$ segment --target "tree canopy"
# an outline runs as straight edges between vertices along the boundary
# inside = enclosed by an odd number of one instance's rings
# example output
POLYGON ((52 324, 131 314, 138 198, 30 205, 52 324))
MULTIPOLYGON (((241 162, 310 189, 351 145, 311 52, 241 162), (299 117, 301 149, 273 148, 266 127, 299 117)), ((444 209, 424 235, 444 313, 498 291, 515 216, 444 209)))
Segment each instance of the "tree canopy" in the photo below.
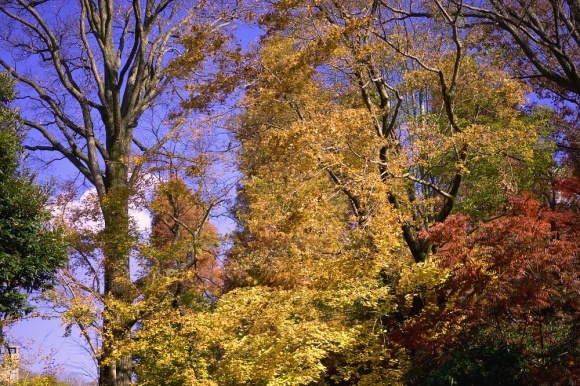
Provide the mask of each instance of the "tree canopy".
POLYGON ((24 125, 37 134, 26 138, 26 148, 44 156, 60 153, 93 188, 79 206, 72 188, 58 198, 53 210, 66 228, 71 252, 59 286, 47 296, 60 310, 69 332, 76 324, 99 364, 100 385, 156 384, 245 385, 320 385, 575 384, 580 360, 579 277, 580 187, 578 161, 578 25, 580 6, 574 1, 529 1, 283 0, 257 4, 134 0, 129 3, 80 1, 70 10, 49 10, 49 3, 18 0, 0 3, 0 10, 14 31, 1 39, 15 59, 0 59, 0 64, 20 86, 24 125), (254 44, 243 47, 234 40, 247 21, 263 32, 254 44), (151 215, 151 231, 139 230, 131 213, 145 207, 151 215), (37 59, 47 78, 38 78, 23 69, 37 59), (226 212, 236 228, 227 234, 219 221, 226 212))

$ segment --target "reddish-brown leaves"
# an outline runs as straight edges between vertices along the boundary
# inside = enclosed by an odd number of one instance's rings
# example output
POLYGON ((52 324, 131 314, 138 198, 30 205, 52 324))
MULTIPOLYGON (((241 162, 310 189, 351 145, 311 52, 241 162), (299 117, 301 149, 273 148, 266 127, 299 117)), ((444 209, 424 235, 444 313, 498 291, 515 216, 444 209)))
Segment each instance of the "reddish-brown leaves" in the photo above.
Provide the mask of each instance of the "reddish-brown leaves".
POLYGON ((428 299, 434 304, 438 298, 438 307, 428 305, 420 315, 406 322, 403 328, 406 346, 412 350, 422 350, 442 360, 457 346, 469 343, 475 333, 485 333, 503 337, 506 344, 519 344, 530 361, 529 377, 536 382, 544 379, 548 369, 558 368, 564 380, 580 372, 576 357, 562 348, 571 340, 577 342, 580 305, 580 228, 579 215, 569 203, 578 196, 580 185, 571 179, 557 184, 562 198, 553 209, 526 194, 512 198, 512 212, 505 217, 474 227, 465 216, 457 215, 423 233, 430 243, 437 245, 433 258, 438 265, 449 272, 449 279, 428 299), (562 339, 564 331, 573 331, 562 339))

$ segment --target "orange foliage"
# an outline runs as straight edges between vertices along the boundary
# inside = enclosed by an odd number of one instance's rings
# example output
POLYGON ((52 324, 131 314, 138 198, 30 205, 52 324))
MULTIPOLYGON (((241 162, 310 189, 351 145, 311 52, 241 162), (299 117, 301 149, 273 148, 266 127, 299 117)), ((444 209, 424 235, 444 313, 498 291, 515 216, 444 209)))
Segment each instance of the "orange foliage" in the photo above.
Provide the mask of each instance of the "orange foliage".
POLYGON ((152 224, 151 242, 153 247, 163 252, 153 264, 162 271, 177 270, 186 270, 188 287, 196 287, 200 292, 218 293, 221 286, 221 278, 218 259, 219 236, 216 227, 208 221, 208 213, 199 197, 193 193, 181 179, 174 178, 160 186, 152 205, 154 213, 152 224))

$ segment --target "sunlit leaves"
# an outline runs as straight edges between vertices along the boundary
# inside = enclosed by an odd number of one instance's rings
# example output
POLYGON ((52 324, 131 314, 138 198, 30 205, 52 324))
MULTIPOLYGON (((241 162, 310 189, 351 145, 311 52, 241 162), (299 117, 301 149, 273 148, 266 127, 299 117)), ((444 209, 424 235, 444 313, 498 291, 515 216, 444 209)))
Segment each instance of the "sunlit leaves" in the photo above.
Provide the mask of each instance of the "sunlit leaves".
POLYGON ((444 352, 468 341, 475 345, 474 334, 482 334, 486 345, 515 345, 527 362, 522 365, 528 381, 534 383, 549 379, 549 383, 573 379, 579 353, 569 346, 576 346, 579 338, 573 331, 577 322, 579 281, 577 247, 579 232, 576 213, 563 206, 552 210, 528 195, 521 195, 511 201, 511 212, 507 216, 474 228, 467 218, 457 215, 430 230, 428 235, 438 246, 432 261, 450 273, 445 281, 432 291, 432 301, 439 306, 427 308, 421 316, 409 321, 403 328, 407 330, 410 346, 441 360, 450 358, 444 352), (557 381, 551 378, 547 369, 557 369, 563 377, 557 381))

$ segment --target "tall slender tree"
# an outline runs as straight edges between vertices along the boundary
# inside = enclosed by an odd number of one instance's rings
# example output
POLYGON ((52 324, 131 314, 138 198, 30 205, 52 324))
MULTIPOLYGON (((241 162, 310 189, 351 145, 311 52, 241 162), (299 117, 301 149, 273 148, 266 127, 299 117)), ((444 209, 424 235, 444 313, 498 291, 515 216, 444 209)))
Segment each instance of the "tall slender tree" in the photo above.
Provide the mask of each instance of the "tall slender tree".
POLYGON ((118 356, 116 343, 128 339, 135 321, 122 311, 132 303, 135 293, 132 287, 129 261, 132 241, 130 233, 129 202, 148 158, 163 148, 179 130, 183 121, 191 111, 207 111, 232 84, 234 78, 225 74, 239 55, 231 48, 225 27, 231 24, 239 8, 239 2, 185 2, 170 0, 133 0, 129 2, 80 0, 76 2, 12 0, 1 2, 3 55, 0 64, 17 81, 24 111, 23 124, 36 134, 25 144, 28 149, 45 153, 49 157, 67 159, 96 190, 99 210, 104 221, 102 236, 102 263, 104 309, 103 318, 102 345, 98 354, 100 385, 127 385, 131 383, 131 355, 118 356))

